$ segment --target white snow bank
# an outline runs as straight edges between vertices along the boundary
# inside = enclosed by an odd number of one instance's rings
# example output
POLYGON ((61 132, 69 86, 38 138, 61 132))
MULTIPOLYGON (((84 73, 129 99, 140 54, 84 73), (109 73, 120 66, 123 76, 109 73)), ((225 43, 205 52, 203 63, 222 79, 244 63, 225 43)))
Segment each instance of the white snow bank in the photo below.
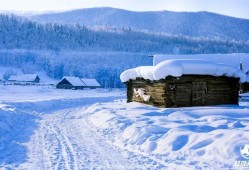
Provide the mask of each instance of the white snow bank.
POLYGON ((133 102, 128 104, 123 99, 115 102, 96 104, 89 107, 86 111, 89 116, 87 120, 90 125, 102 136, 117 146, 146 155, 169 168, 182 169, 182 167, 189 169, 233 169, 235 161, 243 159, 240 153, 240 147, 249 142, 249 107, 231 105, 225 106, 202 107, 182 108, 177 108, 161 109, 133 102))
POLYGON ((236 77, 240 78, 241 83, 246 81, 246 75, 241 71, 230 66, 223 64, 217 64, 209 61, 203 60, 195 60, 181 59, 177 59, 175 60, 167 60, 162 62, 155 66, 145 66, 127 70, 123 72, 120 76, 120 78, 122 82, 126 82, 131 79, 133 80, 140 77, 141 78, 152 80, 159 80, 164 78, 168 76, 179 77, 183 75, 191 75, 189 74, 198 75, 204 75, 221 76, 236 77))
POLYGON ((37 126, 36 122, 35 122, 38 118, 35 116, 28 113, 23 112, 19 110, 14 109, 11 107, 4 105, 0 105, 0 169, 7 169, 2 167, 4 166, 2 165, 9 164, 13 164, 14 166, 20 164, 24 162, 28 159, 27 152, 27 148, 22 144, 29 141, 31 135, 36 128, 37 126))

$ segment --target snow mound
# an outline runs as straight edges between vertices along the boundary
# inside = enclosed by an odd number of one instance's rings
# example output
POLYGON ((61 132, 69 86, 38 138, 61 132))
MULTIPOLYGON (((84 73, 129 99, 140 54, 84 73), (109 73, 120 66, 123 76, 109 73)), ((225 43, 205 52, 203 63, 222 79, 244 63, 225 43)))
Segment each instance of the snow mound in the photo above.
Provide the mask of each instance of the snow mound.
POLYGON ((153 65, 156 65, 162 62, 162 61, 174 59, 196 59, 205 60, 217 63, 223 63, 233 67, 234 68, 238 68, 240 67, 240 63, 242 63, 244 72, 248 72, 249 70, 249 62, 248 57, 249 59, 249 54, 247 53, 233 53, 231 54, 191 54, 171 55, 167 55, 161 54, 153 55, 153 65))
POLYGON ((228 65, 214 63, 210 61, 203 60, 181 59, 177 59, 175 60, 167 60, 162 62, 155 66, 143 66, 132 69, 127 70, 123 72, 120 76, 120 78, 122 82, 126 82, 131 79, 133 80, 140 77, 141 78, 152 80, 159 80, 164 78, 168 76, 179 77, 183 75, 191 75, 189 74, 197 75, 201 75, 222 76, 235 77, 240 78, 241 83, 246 81, 246 76, 243 72, 228 65))

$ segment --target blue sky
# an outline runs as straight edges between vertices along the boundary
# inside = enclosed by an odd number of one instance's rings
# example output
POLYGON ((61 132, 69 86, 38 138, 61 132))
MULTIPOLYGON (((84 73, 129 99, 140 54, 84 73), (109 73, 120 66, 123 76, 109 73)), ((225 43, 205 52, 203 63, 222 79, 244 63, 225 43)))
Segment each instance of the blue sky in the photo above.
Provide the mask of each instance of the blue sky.
POLYGON ((249 18, 249 0, 0 0, 0 10, 30 11, 66 10, 83 8, 100 7, 113 7, 135 11, 156 11, 160 10, 181 11, 208 11, 222 14, 232 16, 243 18, 249 18))

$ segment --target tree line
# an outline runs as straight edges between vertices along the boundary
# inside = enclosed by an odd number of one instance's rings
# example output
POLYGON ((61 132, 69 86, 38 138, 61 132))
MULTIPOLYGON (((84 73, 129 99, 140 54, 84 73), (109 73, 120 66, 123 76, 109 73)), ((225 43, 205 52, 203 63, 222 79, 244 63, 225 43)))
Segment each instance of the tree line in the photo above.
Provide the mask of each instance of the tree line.
MULTIPOLYGON (((180 36, 166 35, 162 33, 148 33, 136 31, 129 29, 116 29, 114 28, 106 30, 96 31, 80 25, 70 26, 55 24, 40 24, 12 15, 8 15, 0 14, 0 65, 20 68, 25 73, 34 73, 38 71, 45 71, 47 75, 53 78, 59 79, 65 76, 75 76, 89 78, 96 78, 102 86, 107 88, 124 87, 119 78, 120 73, 124 70, 142 65, 152 65, 152 59, 147 56, 158 53, 171 54, 185 54, 208 53, 238 53, 249 52, 249 42, 243 41, 233 41, 217 39, 200 38, 196 38, 180 36)), ((16 74, 10 70, 5 74, 5 78, 12 74, 16 74)))

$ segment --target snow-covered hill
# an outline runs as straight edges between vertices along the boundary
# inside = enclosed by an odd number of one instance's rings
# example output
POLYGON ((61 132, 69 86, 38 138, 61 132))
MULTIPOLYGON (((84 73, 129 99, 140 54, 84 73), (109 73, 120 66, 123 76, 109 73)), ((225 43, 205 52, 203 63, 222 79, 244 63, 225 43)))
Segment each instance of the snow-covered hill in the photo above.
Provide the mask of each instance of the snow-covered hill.
POLYGON ((74 25, 79 24, 85 26, 99 28, 123 28, 135 30, 140 30, 152 32, 162 32, 175 35, 181 35, 195 37, 201 37, 229 39, 244 40, 249 40, 249 20, 230 17, 208 12, 173 12, 169 11, 151 12, 135 12, 124 10, 112 8, 91 8, 89 9, 84 9, 62 12, 41 14, 28 17, 31 19, 43 23, 48 23, 50 22, 62 24, 70 24, 74 25))

